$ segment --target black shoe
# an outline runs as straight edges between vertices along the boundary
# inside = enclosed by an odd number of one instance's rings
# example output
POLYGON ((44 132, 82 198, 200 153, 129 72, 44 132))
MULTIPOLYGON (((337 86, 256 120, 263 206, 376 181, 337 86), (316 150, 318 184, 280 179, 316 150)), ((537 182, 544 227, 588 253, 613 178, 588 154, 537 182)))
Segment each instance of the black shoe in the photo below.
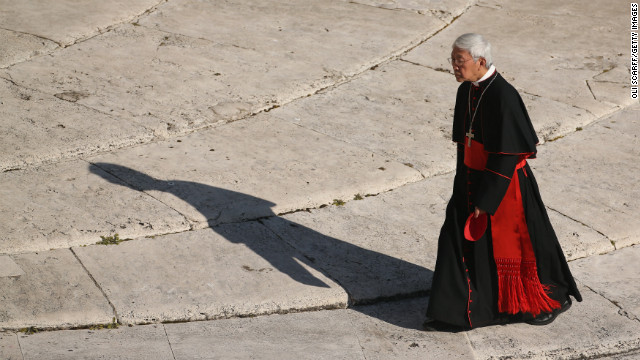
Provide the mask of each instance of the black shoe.
POLYGON ((559 314, 563 313, 571 307, 572 303, 571 299, 567 297, 567 299, 562 305, 559 309, 556 309, 549 313, 543 313, 532 319, 525 322, 529 323, 527 324, 540 326, 543 325, 547 325, 553 322, 559 314))
POLYGON ((455 333, 467 330, 462 327, 454 325, 431 319, 427 319, 423 324, 423 331, 444 332, 455 333))

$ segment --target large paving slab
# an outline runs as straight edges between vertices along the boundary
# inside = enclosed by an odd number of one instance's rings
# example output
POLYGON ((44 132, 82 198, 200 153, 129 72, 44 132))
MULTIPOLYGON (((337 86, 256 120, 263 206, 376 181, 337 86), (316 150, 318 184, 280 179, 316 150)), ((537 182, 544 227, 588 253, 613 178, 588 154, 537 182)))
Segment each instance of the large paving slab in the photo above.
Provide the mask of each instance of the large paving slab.
POLYGON ((121 327, 117 329, 93 330, 69 330, 39 333, 31 335, 19 335, 20 347, 23 355, 22 360, 36 360, 40 359, 55 360, 80 359, 105 360, 109 359, 126 360, 176 360, 172 354, 171 347, 162 324, 133 327, 121 327))
POLYGON ((257 318, 231 319, 212 322, 197 322, 165 325, 168 337, 176 360, 199 359, 328 359, 365 359, 358 336, 344 309, 340 311, 321 311, 310 313, 265 316, 257 318))
POLYGON ((118 246, 94 246, 75 248, 78 257, 100 286, 115 308, 121 322, 127 324, 165 321, 190 321, 315 309, 346 307, 347 295, 340 287, 327 277, 301 254, 279 239, 269 230, 257 222, 222 225, 218 227, 120 243, 118 246))
MULTIPOLYGON (((434 68, 451 69, 446 60, 450 56, 451 46, 456 37, 466 32, 476 32, 485 35, 493 46, 492 54, 497 68, 515 87, 529 94, 557 101, 586 110, 597 117, 608 114, 618 107, 631 104, 628 81, 628 21, 612 21, 612 19, 628 19, 629 14, 628 3, 617 2, 613 4, 603 0, 586 3, 575 0, 558 3, 548 0, 529 1, 525 4, 483 0, 434 37, 411 52, 404 58, 434 68), (616 73, 627 71, 627 77, 603 80, 599 76, 612 71, 616 73), (615 81, 615 86, 610 85, 611 80, 615 81)), ((592 116, 568 119, 574 128, 593 121, 592 116)), ((567 127, 562 123, 552 124, 559 119, 550 119, 549 126, 557 126, 559 131, 566 131, 567 127)))
POLYGON ((19 275, 0 276, 0 329, 16 329, 29 327, 54 328, 84 326, 88 324, 101 324, 110 323, 114 316, 113 310, 104 296, 70 250, 66 249, 62 249, 39 253, 19 254, 10 256, 10 260, 22 270, 23 274, 19 275))
POLYGON ((343 85, 323 91, 311 97, 302 99, 271 112, 274 116, 358 146, 379 154, 386 155, 399 162, 410 164, 427 177, 453 170, 455 166, 455 148, 451 140, 451 128, 454 102, 458 84, 451 75, 401 61, 394 61, 379 66, 374 69, 343 85))
POLYGON ((119 180, 81 160, 74 160, 38 167, 0 173, 0 179, 3 185, 0 191, 0 215, 3 220, 0 224, 0 254, 48 250, 54 248, 67 248, 71 246, 93 244, 101 240, 100 236, 112 236, 117 232, 122 239, 188 230, 191 226, 184 217, 169 207, 141 192, 124 187, 119 180))
POLYGON ((17 86, 6 80, 0 78, 0 125, 4 130, 0 135, 0 140, 3 145, 3 150, 0 154, 0 172, 24 168, 28 166, 54 162, 65 159, 126 146, 150 140, 153 134, 143 126, 136 123, 123 122, 113 116, 61 99, 67 96, 83 97, 80 93, 57 94, 58 97, 17 86), (106 132, 111 137, 101 138, 106 132))
POLYGON ((619 307, 621 312, 630 318, 640 320, 640 290, 637 284, 637 276, 640 272, 640 246, 636 245, 631 247, 620 249, 610 253, 579 260, 572 263, 573 274, 581 282, 619 307))
POLYGON ((536 327, 523 323, 479 328, 467 333, 476 359, 496 359, 513 358, 536 359, 580 359, 597 358, 638 349, 640 345, 640 322, 628 318, 619 314, 619 308, 606 299, 581 285, 580 290, 584 300, 581 304, 575 302, 569 310, 561 315, 551 324, 541 327, 536 327))
POLYGON ((37 1, 22 1, 18 2, 7 0, 0 0, 0 7, 0 22, 3 28, 22 33, 26 33, 54 41, 63 46, 67 46, 81 39, 96 35, 115 24, 133 20, 142 14, 165 2, 164 0, 121 0, 106 2, 94 0, 79 2, 71 0, 60 0, 55 2, 37 1))
POLYGON ((250 219, 328 204, 335 199, 348 199, 357 194, 379 193, 422 178, 419 172, 401 163, 282 120, 272 119, 267 112, 254 119, 240 121, 217 128, 191 134, 176 140, 164 141, 114 152, 89 159, 92 163, 114 174, 135 188, 142 190, 182 213, 198 227, 211 226, 221 223, 250 219))
POLYGON ((640 191, 636 185, 640 168, 636 159, 640 156, 639 140, 640 132, 639 119, 640 107, 633 106, 616 113, 608 118, 563 138, 540 147, 538 159, 531 162, 540 185, 543 190, 542 195, 546 205, 566 216, 590 227, 607 237, 618 248, 638 243, 637 233, 640 229, 640 224, 637 220, 637 214, 640 210, 640 191))

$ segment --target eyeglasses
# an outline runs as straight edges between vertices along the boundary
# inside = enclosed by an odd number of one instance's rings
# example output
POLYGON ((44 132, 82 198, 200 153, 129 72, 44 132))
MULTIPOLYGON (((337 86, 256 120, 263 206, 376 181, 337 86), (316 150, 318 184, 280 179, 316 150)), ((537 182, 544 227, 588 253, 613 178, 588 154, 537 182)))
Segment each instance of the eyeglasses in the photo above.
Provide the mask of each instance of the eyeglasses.
POLYGON ((462 65, 468 61, 473 60, 473 58, 465 59, 467 60, 459 59, 449 58, 447 59, 450 65, 460 66, 462 65))

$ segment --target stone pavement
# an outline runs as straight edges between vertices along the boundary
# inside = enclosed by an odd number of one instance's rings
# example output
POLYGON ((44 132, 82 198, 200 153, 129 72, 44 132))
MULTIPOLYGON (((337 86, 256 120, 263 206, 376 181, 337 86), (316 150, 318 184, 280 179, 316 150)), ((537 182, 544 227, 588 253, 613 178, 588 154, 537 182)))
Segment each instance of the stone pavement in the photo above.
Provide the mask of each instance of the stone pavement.
POLYGON ((198 0, 58 1, 48 3, 0 0, 0 119, 3 150, 0 154, 0 345, 0 359, 248 359, 423 359, 640 358, 640 289, 635 278, 640 271, 640 188, 636 185, 640 174, 640 105, 630 97, 629 1, 533 1, 517 3, 497 0, 320 0, 316 1, 236 0, 203 2, 198 0), (439 230, 451 189, 454 149, 449 139, 456 84, 446 61, 453 39, 468 31, 484 33, 493 44, 496 67, 521 93, 541 139, 538 159, 531 161, 548 210, 584 299, 552 324, 541 328, 522 324, 488 327, 455 334, 421 331, 430 287, 439 230))

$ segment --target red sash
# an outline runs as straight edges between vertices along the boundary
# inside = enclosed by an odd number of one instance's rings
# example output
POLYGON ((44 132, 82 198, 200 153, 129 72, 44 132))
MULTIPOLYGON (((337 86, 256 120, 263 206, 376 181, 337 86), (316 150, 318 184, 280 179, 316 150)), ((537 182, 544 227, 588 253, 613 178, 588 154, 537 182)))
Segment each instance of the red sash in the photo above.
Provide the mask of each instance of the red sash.
MULTIPOLYGON (((515 314, 522 312, 530 313, 535 316, 543 312, 550 312, 554 309, 560 308, 560 303, 548 296, 549 287, 542 284, 538 278, 536 260, 529 234, 525 216, 517 171, 525 166, 528 155, 523 154, 512 175, 510 184, 496 212, 490 216, 491 230, 491 237, 499 284, 499 294, 498 307, 500 312, 515 314)), ((476 170, 484 171, 489 154, 480 142, 472 141, 471 147, 465 146, 465 152, 464 161, 466 166, 476 170)))

